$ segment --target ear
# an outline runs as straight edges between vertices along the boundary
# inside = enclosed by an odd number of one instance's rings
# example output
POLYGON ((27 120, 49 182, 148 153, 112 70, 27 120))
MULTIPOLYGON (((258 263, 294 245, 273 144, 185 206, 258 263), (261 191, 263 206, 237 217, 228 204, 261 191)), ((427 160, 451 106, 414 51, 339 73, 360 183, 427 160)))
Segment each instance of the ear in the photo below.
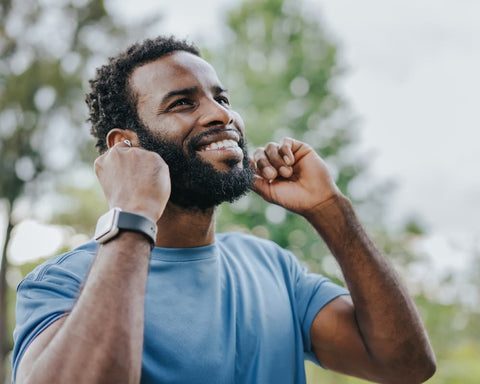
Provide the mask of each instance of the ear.
POLYGON ((136 132, 126 129, 115 128, 110 130, 106 137, 106 141, 108 148, 112 147, 116 144, 125 140, 129 140, 134 148, 135 147, 139 146, 139 141, 136 132))

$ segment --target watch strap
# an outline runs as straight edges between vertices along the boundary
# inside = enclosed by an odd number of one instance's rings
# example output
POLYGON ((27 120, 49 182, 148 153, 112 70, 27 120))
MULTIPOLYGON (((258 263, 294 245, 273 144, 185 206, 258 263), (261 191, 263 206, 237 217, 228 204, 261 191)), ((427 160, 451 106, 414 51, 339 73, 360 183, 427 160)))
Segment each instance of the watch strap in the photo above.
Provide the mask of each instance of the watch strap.
POLYGON ((147 236, 151 242, 152 248, 153 249, 156 240, 157 228, 156 224, 151 220, 146 217, 141 215, 123 211, 120 211, 119 214, 117 226, 121 230, 133 231, 141 233, 147 236))
POLYGON ((156 240, 157 228, 156 223, 145 216, 129 212, 123 212, 119 207, 114 207, 99 218, 95 232, 95 241, 100 244, 104 244, 117 236, 120 231, 133 231, 144 234, 150 241, 152 250, 154 248, 156 240))

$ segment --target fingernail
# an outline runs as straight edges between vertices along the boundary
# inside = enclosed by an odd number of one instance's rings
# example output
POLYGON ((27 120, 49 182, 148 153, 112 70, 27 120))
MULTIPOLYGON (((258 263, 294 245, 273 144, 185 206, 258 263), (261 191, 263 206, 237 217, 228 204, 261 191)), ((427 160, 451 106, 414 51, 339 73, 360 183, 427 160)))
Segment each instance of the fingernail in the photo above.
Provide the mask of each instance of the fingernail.
POLYGON ((291 176, 291 169, 283 166, 281 167, 280 167, 279 171, 280 173, 283 177, 287 177, 291 176))
POLYGON ((263 171, 264 175, 268 178, 266 179, 271 179, 275 177, 275 170, 271 167, 266 167, 263 171))
POLYGON ((290 165, 290 159, 289 157, 285 155, 283 158, 286 164, 289 165, 290 165))

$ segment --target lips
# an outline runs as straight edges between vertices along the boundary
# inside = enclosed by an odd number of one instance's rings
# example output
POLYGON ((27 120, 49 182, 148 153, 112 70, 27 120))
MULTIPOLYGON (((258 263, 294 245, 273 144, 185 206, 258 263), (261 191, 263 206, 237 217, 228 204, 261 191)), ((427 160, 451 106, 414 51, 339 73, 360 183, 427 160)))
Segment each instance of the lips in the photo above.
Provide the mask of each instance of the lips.
POLYGON ((238 143, 234 140, 229 139, 225 139, 225 140, 214 142, 206 146, 203 146, 199 149, 202 151, 208 151, 220 149, 239 148, 238 143))
POLYGON ((239 143, 241 138, 239 132, 235 130, 230 129, 228 130, 216 130, 213 132, 208 132, 204 134, 199 138, 195 141, 194 146, 197 151, 209 151, 225 149, 234 149, 239 148, 239 143))

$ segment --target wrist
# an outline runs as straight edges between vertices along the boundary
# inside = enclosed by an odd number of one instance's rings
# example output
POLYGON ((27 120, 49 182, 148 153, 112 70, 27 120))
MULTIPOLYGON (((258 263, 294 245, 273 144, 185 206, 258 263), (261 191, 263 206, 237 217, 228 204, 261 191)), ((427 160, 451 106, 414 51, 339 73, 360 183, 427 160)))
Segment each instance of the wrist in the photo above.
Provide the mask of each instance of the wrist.
MULTIPOLYGON (((109 204, 111 209, 115 208, 119 208, 123 211, 143 216, 147 218, 156 223, 161 215, 156 215, 156 210, 147 208, 147 204, 137 205, 139 204, 121 203, 115 203, 113 204, 109 204)), ((143 202, 146 203, 146 201, 143 202)))
POLYGON ((120 230, 116 236, 110 240, 103 243, 99 243, 99 245, 105 248, 112 247, 116 248, 115 254, 117 258, 122 254, 129 255, 127 259, 134 254, 136 259, 141 255, 145 254, 149 259, 152 251, 152 242, 147 236, 142 233, 133 231, 125 230, 120 230))
POLYGON ((329 221, 334 220, 340 215, 345 212, 345 213, 353 209, 352 205, 349 199, 344 195, 340 192, 339 192, 332 195, 328 198, 305 212, 304 216, 310 223, 317 222, 324 222, 328 223, 329 221))
POLYGON ((352 205, 349 199, 341 193, 332 196, 309 211, 305 216, 308 222, 315 228, 328 244, 328 242, 336 238, 348 237, 353 231, 357 230, 360 225, 352 205))
POLYGON ((151 244, 151 248, 153 249, 156 240, 157 228, 156 223, 149 218, 140 214, 131 212, 127 212, 118 207, 114 207, 99 218, 95 232, 95 240, 100 244, 104 244, 117 236, 121 232, 138 232, 148 239, 151 244))

